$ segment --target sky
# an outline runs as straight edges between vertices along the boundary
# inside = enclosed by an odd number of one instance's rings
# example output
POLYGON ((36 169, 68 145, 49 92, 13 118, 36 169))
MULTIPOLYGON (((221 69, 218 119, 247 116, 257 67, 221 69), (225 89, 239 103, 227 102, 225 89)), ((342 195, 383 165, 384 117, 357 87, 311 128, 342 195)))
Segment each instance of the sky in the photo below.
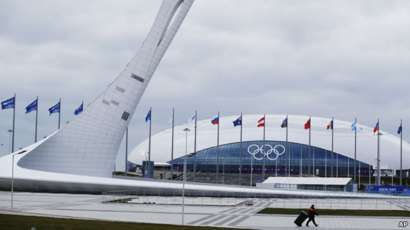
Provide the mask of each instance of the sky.
MULTIPOLYGON (((139 105, 130 125, 130 150, 148 136, 148 131, 144 119, 149 107, 153 106, 153 134, 170 127, 171 108, 176 107, 176 124, 184 124, 192 115, 194 110, 198 110, 200 119, 210 118, 219 111, 222 116, 243 113, 264 113, 297 114, 336 118, 349 121, 357 116, 361 124, 373 126, 379 117, 382 129, 395 134, 400 119, 403 119, 405 139, 410 139, 410 132, 406 132, 406 124, 410 124, 410 21, 410 1, 362 1, 232 0, 196 0, 188 15, 153 77, 139 105)), ((17 93, 16 134, 16 149, 33 143, 34 129, 34 114, 25 114, 24 107, 38 96, 40 100, 39 137, 46 136, 57 128, 57 115, 48 115, 47 109, 62 98, 62 122, 73 120, 73 111, 83 101, 88 102, 102 92, 138 50, 154 19, 161 3, 159 0, 94 0, 77 2, 65 0, 54 1, 50 0, 27 1, 23 0, 1 0, 0 8, 0 99, 4 100, 17 93)), ((0 114, 0 153, 7 153, 9 146, 9 135, 7 130, 11 128, 12 110, 2 110, 0 114)), ((121 163, 122 145, 117 162, 121 163)))

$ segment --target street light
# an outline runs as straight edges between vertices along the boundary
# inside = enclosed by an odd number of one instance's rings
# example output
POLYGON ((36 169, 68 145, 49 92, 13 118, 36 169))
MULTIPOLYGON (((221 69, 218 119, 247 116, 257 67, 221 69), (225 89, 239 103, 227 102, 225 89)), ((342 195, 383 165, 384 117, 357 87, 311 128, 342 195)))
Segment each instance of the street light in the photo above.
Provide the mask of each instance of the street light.
POLYGON ((12 143, 12 137, 13 131, 14 130, 10 129, 6 132, 8 132, 10 137, 9 147, 9 151, 12 155, 11 168, 11 201, 10 199, 11 205, 11 209, 13 209, 14 193, 14 153, 13 155, 11 147, 12 143))
MULTIPOLYGON (((183 130, 185 133, 185 152, 183 170, 183 180, 182 197, 182 225, 184 225, 184 224, 185 202, 184 197, 185 199, 185 190, 186 176, 187 166, 188 148, 188 132, 191 130, 188 128, 183 129, 183 130)), ((189 157, 191 157, 190 155, 189 157)))

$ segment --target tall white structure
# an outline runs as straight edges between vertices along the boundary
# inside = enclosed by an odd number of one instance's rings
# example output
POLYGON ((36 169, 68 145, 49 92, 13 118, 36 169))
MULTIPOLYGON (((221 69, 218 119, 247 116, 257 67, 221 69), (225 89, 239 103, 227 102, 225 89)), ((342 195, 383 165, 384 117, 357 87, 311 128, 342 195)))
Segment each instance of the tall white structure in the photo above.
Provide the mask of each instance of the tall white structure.
POLYGON ((146 88, 154 72, 193 3, 193 0, 164 0, 154 23, 149 33, 136 56, 129 62, 125 68, 103 93, 92 102, 78 118, 60 130, 46 141, 39 145, 17 163, 21 167, 37 170, 93 176, 111 176, 114 167, 116 155, 125 131, 146 88))

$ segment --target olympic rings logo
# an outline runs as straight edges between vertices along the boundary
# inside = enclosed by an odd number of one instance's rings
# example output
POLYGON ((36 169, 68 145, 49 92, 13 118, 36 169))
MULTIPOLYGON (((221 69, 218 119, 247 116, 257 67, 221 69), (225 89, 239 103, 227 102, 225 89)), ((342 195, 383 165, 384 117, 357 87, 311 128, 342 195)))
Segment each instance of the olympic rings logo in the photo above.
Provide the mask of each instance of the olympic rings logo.
POLYGON ((279 144, 273 146, 269 144, 264 144, 260 146, 256 144, 252 144, 250 145, 249 145, 247 150, 250 155, 252 155, 255 160, 262 160, 266 157, 268 159, 273 161, 278 159, 280 156, 284 154, 286 150, 284 145, 279 144))

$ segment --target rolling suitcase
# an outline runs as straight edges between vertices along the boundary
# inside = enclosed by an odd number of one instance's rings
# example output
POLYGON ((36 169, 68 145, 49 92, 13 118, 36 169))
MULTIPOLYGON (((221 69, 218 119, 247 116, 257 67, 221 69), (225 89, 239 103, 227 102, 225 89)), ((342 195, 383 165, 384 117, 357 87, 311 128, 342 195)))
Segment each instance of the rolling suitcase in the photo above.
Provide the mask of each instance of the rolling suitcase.
POLYGON ((302 226, 302 223, 306 220, 308 216, 306 211, 301 211, 296 219, 295 219, 294 223, 298 226, 300 226, 298 227, 302 226))

